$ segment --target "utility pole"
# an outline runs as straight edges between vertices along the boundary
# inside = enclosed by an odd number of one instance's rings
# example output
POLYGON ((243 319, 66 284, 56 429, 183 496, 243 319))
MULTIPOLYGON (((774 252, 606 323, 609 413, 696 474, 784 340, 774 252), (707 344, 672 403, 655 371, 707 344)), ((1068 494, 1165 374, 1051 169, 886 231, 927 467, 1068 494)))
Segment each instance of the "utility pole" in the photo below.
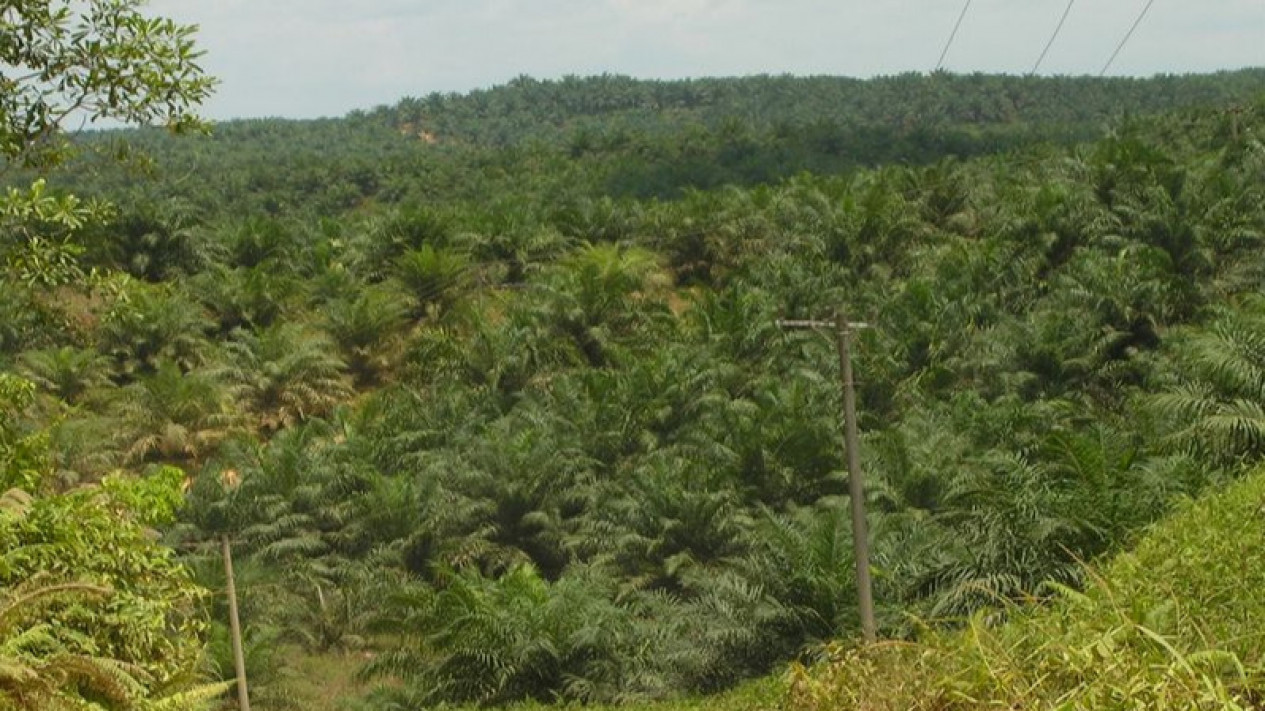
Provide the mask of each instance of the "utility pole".
POLYGON ((1232 140, 1236 145, 1239 141, 1240 129, 1240 122, 1241 116, 1244 112, 1244 107, 1240 105, 1229 108, 1226 112, 1231 116, 1231 134, 1232 140))
POLYGON ((240 622, 239 617, 230 542, 228 535, 221 535, 221 548, 226 577, 226 588, 229 606, 229 619, 237 687, 239 707, 239 711, 250 711, 250 707, 240 622))
POLYGON ((858 601, 864 641, 868 644, 875 642, 877 634, 869 560, 868 529, 866 518, 864 481, 860 466, 855 394, 851 352, 851 341, 854 330, 869 327, 866 323, 850 322, 841 311, 832 321, 806 320, 778 320, 778 324, 782 329, 834 330, 840 366, 840 375, 843 398, 842 424, 848 473, 858 601))

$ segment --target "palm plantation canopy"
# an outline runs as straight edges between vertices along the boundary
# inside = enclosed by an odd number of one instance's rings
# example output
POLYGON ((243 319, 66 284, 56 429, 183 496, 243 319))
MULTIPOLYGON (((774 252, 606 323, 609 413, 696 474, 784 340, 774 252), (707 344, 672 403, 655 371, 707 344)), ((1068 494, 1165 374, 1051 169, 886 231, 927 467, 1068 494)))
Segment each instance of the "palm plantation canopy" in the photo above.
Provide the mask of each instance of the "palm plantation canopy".
MULTIPOLYGON (((1128 80, 912 75, 867 81, 779 77, 651 83, 611 76, 546 82, 527 79, 463 96, 435 95, 327 121, 229 121, 207 136, 172 137, 154 129, 95 132, 63 144, 7 130, 0 316, 0 542, 0 709, 47 701, 125 709, 216 696, 231 672, 213 541, 234 540, 251 679, 257 708, 303 707, 288 667, 297 658, 358 654, 363 709, 417 708, 443 702, 636 701, 723 690, 858 634, 833 352, 827 339, 779 330, 778 318, 817 318, 841 308, 877 326, 857 337, 861 427, 881 634, 911 639, 1046 589, 1086 585, 1084 562, 1119 550, 1178 501, 1235 478, 1265 452, 1265 193, 1265 72, 1128 80)), ((162 23, 137 36, 170 43, 139 60, 193 82, 122 88, 145 93, 184 86, 183 98, 109 115, 186 126, 205 89, 186 29, 162 23)), ((137 3, 99 1, 90 9, 125 14, 137 3)), ((32 109, 16 91, 0 117, 32 109)), ((3 22, 37 22, 34 10, 17 10, 3 22)))

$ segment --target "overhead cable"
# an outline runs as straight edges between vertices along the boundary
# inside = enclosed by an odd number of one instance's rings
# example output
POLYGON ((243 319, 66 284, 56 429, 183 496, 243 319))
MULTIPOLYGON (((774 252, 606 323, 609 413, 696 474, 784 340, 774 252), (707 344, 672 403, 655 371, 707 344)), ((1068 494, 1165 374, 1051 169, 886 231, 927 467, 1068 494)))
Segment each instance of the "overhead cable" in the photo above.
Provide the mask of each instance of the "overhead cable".
POLYGON ((966 15, 971 5, 972 0, 966 0, 962 10, 956 22, 937 63, 935 71, 939 71, 943 66, 948 53, 956 37, 966 15))
POLYGON ((1052 35, 1029 73, 1031 75, 1035 75, 1061 32, 1073 7, 1075 0, 1069 0, 1067 5, 1052 35))
POLYGON ((1147 14, 1155 0, 1148 0, 1137 18, 1100 72, 1099 77, 1104 76, 1135 32, 1147 14))

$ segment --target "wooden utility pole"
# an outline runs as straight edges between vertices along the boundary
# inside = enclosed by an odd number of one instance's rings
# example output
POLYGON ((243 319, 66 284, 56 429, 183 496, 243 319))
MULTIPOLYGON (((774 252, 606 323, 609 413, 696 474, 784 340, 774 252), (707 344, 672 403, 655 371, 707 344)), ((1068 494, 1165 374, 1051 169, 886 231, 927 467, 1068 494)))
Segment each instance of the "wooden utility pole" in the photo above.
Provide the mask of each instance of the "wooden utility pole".
POLYGON ((833 321, 799 320, 780 320, 777 325, 785 329, 834 330, 840 365, 840 375, 843 400, 842 428, 844 437, 848 472, 858 603, 864 641, 869 644, 876 641, 877 633, 869 559, 868 532, 865 507, 865 488, 860 464, 854 381, 851 357, 851 340, 854 329, 867 328, 869 324, 849 322, 840 311, 833 321))
POLYGON ((226 589, 229 606, 230 629, 237 686, 239 707, 240 711, 250 711, 250 707, 242 639, 237 600, 230 543, 227 535, 221 535, 221 547, 226 577, 226 589))
POLYGON ((1231 121, 1231 137, 1233 142, 1237 144, 1239 140, 1240 130, 1240 119, 1245 110, 1242 105, 1229 108, 1226 112, 1230 115, 1231 121))

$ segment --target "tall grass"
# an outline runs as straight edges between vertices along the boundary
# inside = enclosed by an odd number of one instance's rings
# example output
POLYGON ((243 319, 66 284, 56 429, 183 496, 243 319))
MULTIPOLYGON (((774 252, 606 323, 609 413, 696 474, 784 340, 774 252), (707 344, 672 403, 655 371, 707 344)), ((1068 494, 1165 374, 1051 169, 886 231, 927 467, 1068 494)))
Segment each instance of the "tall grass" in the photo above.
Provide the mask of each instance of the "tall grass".
POLYGON ((1265 709, 1265 471, 1213 496, 1187 505, 1143 536, 1135 550, 1091 571, 1092 582, 1084 592, 1051 585, 1042 604, 977 613, 953 632, 928 630, 919 643, 883 643, 867 648, 833 647, 831 662, 812 668, 792 668, 790 708, 799 711, 854 709, 858 711, 936 711, 989 709, 1114 710, 1265 709))

